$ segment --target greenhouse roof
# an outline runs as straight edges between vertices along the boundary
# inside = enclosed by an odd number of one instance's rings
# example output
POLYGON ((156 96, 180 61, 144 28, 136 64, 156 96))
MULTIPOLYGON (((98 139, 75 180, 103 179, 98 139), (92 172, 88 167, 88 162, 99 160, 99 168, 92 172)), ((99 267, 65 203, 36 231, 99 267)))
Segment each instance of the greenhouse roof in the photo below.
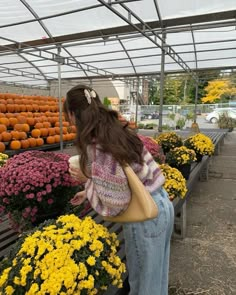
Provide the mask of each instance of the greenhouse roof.
POLYGON ((92 79, 103 77, 122 78, 128 76, 142 76, 160 73, 162 49, 163 47, 166 53, 165 64, 165 72, 170 73, 186 72, 191 73, 202 70, 215 69, 234 69, 236 65, 236 0, 213 0, 209 1, 199 0, 101 0, 0 0, 0 81, 40 86, 47 85, 48 81, 58 77, 58 62, 61 62, 61 78, 87 78, 92 79))

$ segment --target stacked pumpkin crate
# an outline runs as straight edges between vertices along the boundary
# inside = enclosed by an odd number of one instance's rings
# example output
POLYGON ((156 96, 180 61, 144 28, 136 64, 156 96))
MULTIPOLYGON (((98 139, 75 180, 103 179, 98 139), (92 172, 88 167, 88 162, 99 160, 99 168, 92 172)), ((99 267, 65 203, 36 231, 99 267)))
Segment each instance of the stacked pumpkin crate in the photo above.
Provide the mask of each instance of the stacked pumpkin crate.
MULTIPOLYGON (((58 99, 53 97, 43 96, 30 96, 5 93, 0 94, 0 152, 4 152, 6 150, 16 150, 32 148, 39 148, 43 146, 55 144, 60 142, 60 131, 58 99)), ((75 126, 70 126, 68 122, 66 122, 64 116, 62 116, 62 125, 63 141, 73 141, 76 136, 76 130, 75 126)))

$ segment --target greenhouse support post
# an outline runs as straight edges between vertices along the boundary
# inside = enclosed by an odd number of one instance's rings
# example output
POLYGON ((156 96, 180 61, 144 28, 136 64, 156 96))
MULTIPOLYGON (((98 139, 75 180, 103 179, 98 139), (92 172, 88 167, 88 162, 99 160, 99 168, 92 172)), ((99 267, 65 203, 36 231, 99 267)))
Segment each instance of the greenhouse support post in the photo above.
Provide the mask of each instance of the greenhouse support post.
POLYGON ((63 152, 63 130, 62 113, 62 105, 61 88, 61 64, 62 60, 60 55, 61 51, 61 47, 59 45, 57 52, 58 71, 58 89, 59 107, 59 116, 60 134, 60 151, 63 152))
POLYGON ((137 90, 136 99, 135 114, 135 123, 137 126, 138 118, 138 100, 139 92, 140 82, 138 77, 137 84, 137 90))
POLYGON ((165 68, 165 61, 166 47, 165 49, 166 43, 165 44, 166 38, 166 34, 167 33, 163 32, 162 37, 162 47, 161 64, 160 82, 160 99, 159 116, 159 122, 158 131, 161 132, 162 132, 163 118, 163 102, 164 86, 165 72, 164 74, 165 68))
POLYGON ((198 78, 196 78, 195 83, 196 83, 195 86, 195 99, 194 114, 194 123, 196 123, 197 119, 197 110, 198 96, 198 78))

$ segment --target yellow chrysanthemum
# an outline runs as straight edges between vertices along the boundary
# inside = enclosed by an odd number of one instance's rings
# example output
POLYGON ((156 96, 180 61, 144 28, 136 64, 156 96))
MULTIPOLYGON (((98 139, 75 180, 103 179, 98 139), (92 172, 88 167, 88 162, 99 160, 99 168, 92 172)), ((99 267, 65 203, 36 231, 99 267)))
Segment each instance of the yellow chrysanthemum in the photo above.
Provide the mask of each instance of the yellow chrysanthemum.
POLYGON ((18 252, 15 259, 11 262, 13 267, 6 268, 0 276, 0 286, 5 294, 11 294, 15 290, 28 295, 43 295, 48 294, 52 295, 79 294, 83 291, 90 295, 97 294, 98 290, 113 283, 117 286, 120 286, 121 276, 125 271, 125 266, 116 254, 119 243, 116 234, 110 234, 108 230, 104 226, 95 223, 91 217, 87 217, 82 220, 74 215, 66 215, 58 218, 54 224, 46 226, 41 230, 37 230, 33 233, 24 239, 18 252), (8 282, 9 277, 14 278, 10 285, 8 282), (105 271, 106 272, 105 279, 103 276, 105 271))

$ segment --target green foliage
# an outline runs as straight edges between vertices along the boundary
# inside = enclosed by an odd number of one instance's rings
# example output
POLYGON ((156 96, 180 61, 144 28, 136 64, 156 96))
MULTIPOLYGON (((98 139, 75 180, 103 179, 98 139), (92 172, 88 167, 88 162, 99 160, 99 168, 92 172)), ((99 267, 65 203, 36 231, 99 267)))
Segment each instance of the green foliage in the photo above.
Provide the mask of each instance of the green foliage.
POLYGON ((173 130, 173 127, 169 126, 171 125, 166 124, 162 125, 162 127, 163 131, 168 131, 173 130))
POLYGON ((111 101, 107 98, 109 97, 104 97, 103 103, 104 105, 105 106, 109 108, 110 104, 111 106, 111 101))
POLYGON ((174 120, 175 120, 175 113, 169 113, 167 117, 169 118, 167 119, 174 120))
POLYGON ((151 124, 146 124, 145 127, 145 129, 154 129, 158 127, 158 125, 153 123, 149 123, 151 124))
POLYGON ((186 119, 184 118, 179 118, 176 123, 176 129, 183 129, 183 128, 185 125, 186 119))
POLYGON ((232 128, 236 127, 236 120, 228 116, 227 113, 223 113, 219 118, 218 123, 219 128, 224 129, 234 129, 232 128))
POLYGON ((186 120, 193 120, 194 118, 194 113, 192 112, 188 112, 186 115, 186 120))
MULTIPOLYGON (((164 92, 164 104, 178 104, 195 103, 196 84, 191 75, 181 74, 175 77, 167 76, 165 77, 164 92)), ((206 93, 205 88, 208 84, 212 77, 218 78, 220 74, 220 71, 212 71, 210 72, 203 72, 198 74, 199 83, 198 84, 198 103, 200 103, 202 98, 206 93)), ((149 85, 149 103, 156 105, 158 105, 160 101, 160 81, 152 81, 149 85)))
POLYGON ((144 129, 145 125, 146 124, 139 123, 138 125, 138 129, 144 129))

